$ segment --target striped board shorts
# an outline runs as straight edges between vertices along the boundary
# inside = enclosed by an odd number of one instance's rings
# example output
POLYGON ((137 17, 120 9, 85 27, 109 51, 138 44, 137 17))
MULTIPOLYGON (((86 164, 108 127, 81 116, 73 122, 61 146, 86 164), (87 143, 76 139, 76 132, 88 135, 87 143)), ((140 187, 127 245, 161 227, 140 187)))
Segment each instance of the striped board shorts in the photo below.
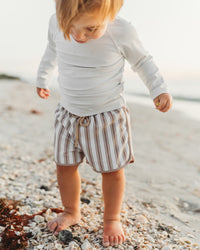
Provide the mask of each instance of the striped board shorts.
POLYGON ((72 166, 80 164, 85 157, 88 164, 97 172, 103 173, 116 171, 124 167, 129 163, 134 162, 134 159, 132 146, 130 124, 130 119, 128 109, 124 107, 110 111, 84 117, 80 117, 72 114, 59 104, 58 105, 55 114, 55 133, 54 137, 55 161, 57 165, 72 166))

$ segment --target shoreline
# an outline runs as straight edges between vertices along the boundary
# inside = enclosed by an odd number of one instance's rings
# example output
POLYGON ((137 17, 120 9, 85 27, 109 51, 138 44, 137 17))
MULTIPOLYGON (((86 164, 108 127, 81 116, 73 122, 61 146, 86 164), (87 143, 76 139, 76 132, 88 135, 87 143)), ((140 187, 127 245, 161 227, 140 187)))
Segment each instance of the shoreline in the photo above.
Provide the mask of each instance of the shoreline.
MULTIPOLYGON (((200 133, 199 122, 188 119, 185 115, 173 110, 167 114, 163 114, 150 107, 140 105, 136 103, 128 103, 131 117, 133 142, 136 160, 134 164, 125 168, 126 180, 126 189, 124 201, 124 207, 128 204, 139 213, 145 215, 150 221, 162 223, 177 228, 177 239, 186 239, 196 244, 200 242, 200 231, 199 227, 200 221, 198 209, 200 209, 200 167, 198 159, 198 153, 200 133)), ((52 91, 51 96, 49 100, 42 100, 37 97, 33 86, 17 81, 9 83, 6 81, 0 83, 0 101, 1 105, 0 109, 1 121, 0 128, 2 132, 0 145, 1 157, 0 165, 3 172, 1 179, 2 196, 6 197, 24 199, 24 192, 28 193, 30 197, 34 197, 34 189, 28 186, 28 191, 23 188, 24 184, 16 184, 23 180, 24 173, 29 182, 38 190, 37 186, 42 185, 45 177, 50 179, 53 184, 55 180, 55 167, 53 163, 53 149, 52 145, 53 139, 53 114, 59 98, 57 91, 52 91), (14 176, 17 172, 12 173, 12 167, 17 168, 21 176, 14 176), (14 193, 13 189, 17 187, 23 192, 14 193), (46 173, 46 167, 51 173, 46 173), (9 177, 14 180, 11 183, 9 177), (27 167, 24 171, 23 166, 27 167), (31 172, 33 175, 29 176, 31 172)), ((82 178, 94 183, 96 183, 98 191, 100 179, 99 174, 95 173, 88 165, 83 164, 79 167, 82 178)), ((56 185, 51 194, 52 203, 60 205, 60 199, 54 200, 56 185)), ((37 211, 37 205, 32 201, 34 205, 32 212, 37 211)), ((168 245, 173 244, 165 239, 163 244, 168 245)), ((39 208, 47 206, 48 202, 42 204, 39 208)), ((130 216, 126 207, 125 212, 130 216)), ((51 181, 45 179, 48 183, 51 181)), ((36 199, 40 196, 37 194, 36 199)))
MULTIPOLYGON (((196 121, 200 121, 199 108, 200 110, 200 99, 195 96, 191 96, 188 98, 184 96, 186 95, 177 95, 177 93, 174 93, 173 98, 173 105, 172 110, 176 111, 174 112, 179 112, 186 116, 186 118, 196 121)), ((142 93, 136 91, 135 94, 132 88, 130 88, 129 78, 126 75, 125 80, 125 96, 129 103, 134 103, 144 106, 152 107, 152 101, 148 94, 148 92, 146 89, 146 94, 140 94, 142 93)), ((13 74, 9 72, 5 73, 4 72, 0 72, 0 84, 5 81, 12 82, 18 81, 21 82, 25 82, 30 85, 32 86, 34 81, 35 81, 34 77, 22 77, 18 74, 14 75, 13 74)), ((49 84, 50 88, 53 91, 59 91, 57 84, 57 74, 54 72, 49 84)), ((136 81, 136 87, 138 84, 137 79, 136 81)))
MULTIPOLYGON (((185 119, 188 119, 193 121, 200 122, 200 117, 199 112, 200 106, 200 102, 196 102, 184 100, 181 100, 173 99, 173 106, 171 112, 181 113, 178 115, 185 116, 185 119)), ((136 95, 132 95, 127 92, 126 94, 126 98, 128 103, 132 103, 137 105, 146 106, 150 108, 154 107, 153 104, 153 103, 150 97, 144 97, 136 95)))

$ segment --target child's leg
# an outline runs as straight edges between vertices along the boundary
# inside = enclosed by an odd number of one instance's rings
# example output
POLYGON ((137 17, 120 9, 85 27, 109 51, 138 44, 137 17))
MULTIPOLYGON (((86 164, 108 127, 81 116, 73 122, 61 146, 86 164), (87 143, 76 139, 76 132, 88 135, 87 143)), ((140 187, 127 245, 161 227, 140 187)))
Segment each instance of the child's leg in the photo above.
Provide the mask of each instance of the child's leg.
POLYGON ((80 199, 81 179, 78 170, 78 166, 61 166, 57 165, 57 179, 59 187, 62 203, 64 207, 64 212, 56 218, 48 223, 48 226, 49 230, 54 231, 56 236, 61 230, 62 230, 67 228, 68 226, 73 225, 79 222, 81 217, 80 212, 80 199))
POLYGON ((104 230, 103 243, 105 247, 110 246, 117 245, 121 243, 125 240, 124 232, 121 225, 120 218, 120 214, 123 197, 125 186, 125 182, 124 169, 115 172, 107 173, 103 173, 102 176, 102 185, 104 200, 104 230))

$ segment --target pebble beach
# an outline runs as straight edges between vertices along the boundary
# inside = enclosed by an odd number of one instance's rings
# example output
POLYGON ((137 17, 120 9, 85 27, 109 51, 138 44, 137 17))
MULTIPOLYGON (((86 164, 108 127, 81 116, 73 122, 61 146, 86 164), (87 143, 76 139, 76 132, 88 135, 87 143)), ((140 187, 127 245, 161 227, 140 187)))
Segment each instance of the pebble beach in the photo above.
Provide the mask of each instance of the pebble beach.
POLYGON ((126 180, 126 190, 121 215, 122 221, 126 236, 126 240, 121 246, 102 248, 103 225, 103 202, 101 188, 101 175, 96 173, 84 162, 79 167, 82 178, 81 201, 82 218, 80 223, 67 229, 73 237, 63 240, 61 236, 57 237, 47 229, 47 222, 63 211, 56 179, 56 169, 53 154, 53 129, 54 111, 59 101, 59 92, 52 89, 50 98, 46 100, 40 99, 36 94, 34 86, 17 80, 0 80, 0 87, 0 192, 0 249, 34 249, 64 250, 121 249, 172 250, 170 249, 191 250, 200 249, 200 165, 199 160, 200 122, 190 119, 180 112, 173 110, 166 114, 159 113, 154 107, 148 107, 132 102, 128 103, 131 117, 133 144, 135 155, 135 163, 125 168, 126 180))

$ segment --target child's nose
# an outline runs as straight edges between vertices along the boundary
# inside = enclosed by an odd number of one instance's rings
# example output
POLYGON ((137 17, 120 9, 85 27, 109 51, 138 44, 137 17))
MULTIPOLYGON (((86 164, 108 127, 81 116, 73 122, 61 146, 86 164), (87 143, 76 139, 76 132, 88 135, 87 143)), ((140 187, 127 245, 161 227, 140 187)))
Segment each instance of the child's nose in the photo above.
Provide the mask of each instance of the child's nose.
POLYGON ((78 32, 76 35, 76 39, 79 40, 83 40, 87 37, 86 36, 85 32, 78 32))

